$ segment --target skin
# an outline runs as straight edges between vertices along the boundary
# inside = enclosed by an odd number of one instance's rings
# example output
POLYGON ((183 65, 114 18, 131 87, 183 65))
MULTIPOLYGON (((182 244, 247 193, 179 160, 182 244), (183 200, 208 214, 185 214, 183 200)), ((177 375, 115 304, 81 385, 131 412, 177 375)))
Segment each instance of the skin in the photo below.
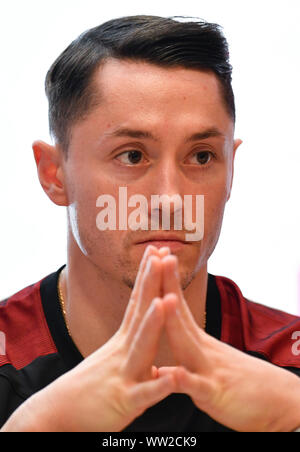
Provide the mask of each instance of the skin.
POLYGON ((94 75, 95 90, 103 92, 101 104, 82 121, 73 126, 69 156, 66 161, 58 145, 52 146, 40 141, 34 143, 33 148, 41 184, 52 201, 59 205, 67 206, 69 223, 67 268, 63 276, 63 291, 66 302, 68 323, 75 342, 85 358, 80 364, 31 397, 13 413, 1 431, 120 431, 147 408, 173 392, 187 393, 197 406, 218 421, 235 430, 246 431, 291 431, 300 425, 300 385, 298 377, 282 369, 242 353, 206 334, 202 328, 207 285, 207 261, 218 241, 225 205, 230 196, 235 152, 242 141, 233 139, 234 127, 221 98, 217 81, 213 74, 183 69, 164 69, 142 63, 112 61, 107 63, 94 75), (97 196, 103 193, 117 196, 118 186, 128 186, 128 195, 141 193, 148 197, 154 193, 205 194, 205 235, 203 240, 171 252, 170 248, 137 245, 136 241, 142 237, 142 233, 129 231, 99 231, 95 226, 97 196), (155 138, 112 137, 112 132, 121 127, 140 129, 152 134, 155 138), (142 150, 145 160, 133 167, 124 163, 124 151, 132 149, 142 150), (221 136, 185 142, 194 134, 213 127, 221 131, 221 136), (203 149, 212 152, 215 158, 203 166, 190 157, 203 149))
POLYGON ((1 432, 40 431, 101 431, 110 432, 121 431, 147 408, 173 392, 187 393, 197 406, 218 421, 237 431, 292 431, 299 426, 299 403, 300 397, 299 378, 289 372, 260 360, 246 355, 206 334, 196 323, 183 297, 178 272, 178 259, 163 248, 159 250, 148 247, 142 261, 133 291, 121 326, 109 341, 84 360, 77 366, 31 397, 17 409, 2 428, 1 432), (157 368, 151 364, 158 349, 162 328, 166 331, 172 352, 179 366, 157 368), (158 291, 159 274, 163 284, 163 297, 154 296, 158 291))
POLYGON ((175 380, 172 375, 158 376, 158 370, 151 365, 157 352, 160 335, 164 322, 164 311, 161 299, 155 296, 159 292, 157 275, 161 272, 160 257, 158 250, 149 246, 145 253, 126 312, 120 327, 108 342, 93 353, 80 364, 31 397, 17 409, 5 425, 1 431, 119 431, 124 428, 147 408, 164 398, 176 389, 175 380), (149 264, 151 256, 154 261, 149 264))
MULTIPOLYGON (((234 139, 234 125, 224 105, 216 76, 212 73, 180 68, 166 69, 145 63, 112 60, 103 65, 95 75, 93 81, 96 93, 101 93, 101 102, 86 118, 73 126, 67 161, 59 147, 36 141, 33 146, 40 181, 47 194, 55 204, 67 206, 68 218, 68 254, 67 267, 63 277, 63 291, 66 302, 67 320, 74 340, 83 356, 87 356, 108 340, 115 332, 121 323, 145 247, 135 243, 152 235, 154 231, 100 231, 96 226, 96 218, 100 208, 95 206, 97 197, 102 194, 110 194, 117 200, 119 187, 127 186, 128 197, 134 194, 143 194, 150 203, 151 194, 184 195, 204 194, 205 198, 205 232, 203 241, 194 242, 175 252, 179 259, 179 272, 187 303, 200 326, 203 320, 207 280, 207 260, 215 248, 220 232, 225 204, 229 198, 232 183, 234 155, 242 140, 234 139), (114 136, 115 132, 121 128, 144 131, 154 138, 114 136), (190 140, 193 135, 213 128, 217 129, 221 135, 202 139, 190 140), (127 153, 132 150, 139 150, 143 159, 137 164, 131 165, 127 153), (203 165, 197 164, 196 152, 206 152, 209 161, 203 165)), ((173 365, 168 348, 164 339, 157 355, 156 365, 173 365)))

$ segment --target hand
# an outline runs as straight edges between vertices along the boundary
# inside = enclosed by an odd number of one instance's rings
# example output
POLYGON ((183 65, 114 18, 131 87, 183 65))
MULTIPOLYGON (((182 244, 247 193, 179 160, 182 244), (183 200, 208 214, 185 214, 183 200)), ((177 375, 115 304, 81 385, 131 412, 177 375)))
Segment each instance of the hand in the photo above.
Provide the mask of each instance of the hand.
POLYGON ((173 373, 177 383, 176 391, 188 394, 193 400, 197 407, 225 426, 238 431, 294 431, 300 424, 300 379, 290 372, 241 352, 226 344, 219 341, 205 333, 196 323, 184 299, 177 275, 177 257, 169 256, 162 259, 163 271, 163 284, 165 296, 162 301, 165 311, 165 323, 168 337, 173 354, 181 367, 173 368, 160 368, 157 373, 161 376, 173 373))
POLYGON ((103 346, 84 360, 77 366, 34 395, 17 410, 4 426, 3 431, 20 431, 24 430, 51 431, 119 431, 123 429, 145 410, 166 397, 175 390, 175 381, 173 375, 158 376, 156 371, 151 366, 156 354, 162 328, 164 324, 164 310, 159 296, 161 292, 161 258, 169 252, 149 246, 142 260, 133 291, 121 326, 114 336, 103 346))

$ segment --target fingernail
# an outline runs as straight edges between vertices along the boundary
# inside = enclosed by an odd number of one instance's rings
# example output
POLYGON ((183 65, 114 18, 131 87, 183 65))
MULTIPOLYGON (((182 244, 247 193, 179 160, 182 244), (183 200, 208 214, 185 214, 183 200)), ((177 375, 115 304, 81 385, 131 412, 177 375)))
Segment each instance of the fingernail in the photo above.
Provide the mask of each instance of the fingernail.
POLYGON ((163 252, 167 252, 169 255, 170 253, 171 252, 169 247, 163 247, 161 248, 160 248, 159 252, 162 253, 163 252))
POLYGON ((152 245, 148 245, 145 250, 144 253, 143 258, 146 259, 147 259, 150 254, 150 251, 151 253, 153 247, 152 245))
POLYGON ((145 254, 147 254, 147 256, 153 247, 151 246, 153 245, 148 245, 146 249, 145 254))

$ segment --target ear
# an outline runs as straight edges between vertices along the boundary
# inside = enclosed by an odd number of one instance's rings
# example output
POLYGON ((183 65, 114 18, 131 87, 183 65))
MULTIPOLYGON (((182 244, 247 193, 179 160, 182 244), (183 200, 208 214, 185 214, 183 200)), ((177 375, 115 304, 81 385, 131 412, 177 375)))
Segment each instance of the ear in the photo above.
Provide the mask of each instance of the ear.
POLYGON ((63 157, 62 152, 57 146, 53 146, 39 140, 34 142, 32 145, 35 160, 37 167, 38 176, 42 187, 47 195, 56 205, 67 206, 68 204, 66 189, 65 188, 63 175, 64 175, 62 163, 63 163, 63 157))
POLYGON ((230 182, 230 186, 228 191, 227 202, 230 198, 231 192, 233 180, 234 170, 234 162, 237 148, 244 142, 240 139, 235 139, 234 142, 233 148, 233 152, 231 164, 231 171, 230 182))

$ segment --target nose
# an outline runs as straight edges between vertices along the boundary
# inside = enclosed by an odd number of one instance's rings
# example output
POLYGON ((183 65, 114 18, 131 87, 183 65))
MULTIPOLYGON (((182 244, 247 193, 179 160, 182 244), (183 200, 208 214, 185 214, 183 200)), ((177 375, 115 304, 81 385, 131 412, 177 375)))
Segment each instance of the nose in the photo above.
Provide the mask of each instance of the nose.
MULTIPOLYGON (((179 167, 174 158, 170 157, 161 160, 152 171, 149 175, 150 179, 150 193, 149 191, 150 198, 148 202, 149 214, 151 217, 154 229, 154 223, 169 217, 173 225, 174 215, 181 223, 183 202, 182 189, 182 175, 179 167)), ((170 223, 166 220, 166 225, 170 223)))
POLYGON ((172 196, 176 194, 180 194, 181 190, 181 170, 173 157, 163 159, 154 167, 150 176, 152 181, 151 182, 152 189, 154 194, 162 195, 163 194, 170 196, 172 196))

